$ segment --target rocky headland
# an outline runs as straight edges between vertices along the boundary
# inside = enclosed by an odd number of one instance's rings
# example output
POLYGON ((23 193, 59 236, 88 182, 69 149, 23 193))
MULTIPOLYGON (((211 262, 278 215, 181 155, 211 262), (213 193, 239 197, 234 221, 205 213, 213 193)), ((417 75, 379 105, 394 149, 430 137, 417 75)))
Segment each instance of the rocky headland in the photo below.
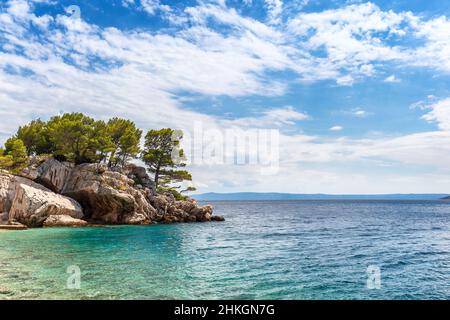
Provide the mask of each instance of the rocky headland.
POLYGON ((145 168, 130 164, 118 169, 112 169, 102 164, 87 164, 75 165, 69 162, 60 162, 53 158, 46 158, 34 157, 23 171, 16 175, 0 172, 0 225, 4 225, 8 229, 19 229, 23 227, 55 227, 127 224, 140 225, 158 223, 169 223, 223 221, 223 217, 213 215, 213 209, 210 205, 200 206, 194 199, 176 200, 172 194, 160 194, 155 191, 154 184, 146 172, 145 168))

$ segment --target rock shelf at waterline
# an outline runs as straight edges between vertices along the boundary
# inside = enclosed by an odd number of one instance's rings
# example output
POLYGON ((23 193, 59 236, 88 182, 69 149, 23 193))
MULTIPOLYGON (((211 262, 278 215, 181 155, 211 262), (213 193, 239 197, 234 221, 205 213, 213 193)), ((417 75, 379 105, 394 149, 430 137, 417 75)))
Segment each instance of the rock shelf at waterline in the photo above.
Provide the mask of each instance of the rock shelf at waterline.
POLYGON ((6 225, 5 229, 22 229, 26 227, 82 227, 94 224, 100 225, 170 223, 224 221, 223 216, 213 216, 213 209, 211 205, 201 206, 193 199, 178 200, 171 194, 166 193, 162 194, 155 191, 153 182, 146 173, 144 168, 131 164, 119 169, 111 169, 102 164, 83 164, 77 165, 67 162, 60 162, 53 158, 38 158, 18 174, 0 173, 0 225, 6 225))

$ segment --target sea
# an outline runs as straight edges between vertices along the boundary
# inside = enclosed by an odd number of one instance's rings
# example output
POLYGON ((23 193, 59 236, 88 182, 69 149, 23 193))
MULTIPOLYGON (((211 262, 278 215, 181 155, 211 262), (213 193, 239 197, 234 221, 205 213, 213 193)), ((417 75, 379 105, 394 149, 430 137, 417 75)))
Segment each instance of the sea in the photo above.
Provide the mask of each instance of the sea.
POLYGON ((296 201, 211 201, 215 213, 226 217, 224 222, 137 226, 112 226, 88 228, 45 228, 20 231, 0 231, 0 299, 450 299, 450 202, 443 201, 319 200, 296 201))

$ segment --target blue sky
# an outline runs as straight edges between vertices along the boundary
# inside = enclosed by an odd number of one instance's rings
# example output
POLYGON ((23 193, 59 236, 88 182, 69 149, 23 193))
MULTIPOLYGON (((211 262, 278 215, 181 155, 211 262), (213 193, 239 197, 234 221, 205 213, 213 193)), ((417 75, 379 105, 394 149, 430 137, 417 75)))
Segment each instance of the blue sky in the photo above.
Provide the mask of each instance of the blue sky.
POLYGON ((99 118, 118 116, 131 118, 143 129, 169 126, 191 131, 194 123, 201 123, 207 128, 222 131, 230 127, 276 129, 280 131, 280 171, 272 176, 263 176, 256 166, 218 165, 190 164, 198 192, 270 191, 308 193, 337 193, 450 192, 450 3, 443 1, 318 1, 256 0, 236 1, 92 0, 88 1, 8 0, 0 3, 0 144, 21 125, 38 117, 45 119, 61 112, 81 111, 99 118), (66 8, 72 5, 80 7, 81 18, 71 17, 66 8))

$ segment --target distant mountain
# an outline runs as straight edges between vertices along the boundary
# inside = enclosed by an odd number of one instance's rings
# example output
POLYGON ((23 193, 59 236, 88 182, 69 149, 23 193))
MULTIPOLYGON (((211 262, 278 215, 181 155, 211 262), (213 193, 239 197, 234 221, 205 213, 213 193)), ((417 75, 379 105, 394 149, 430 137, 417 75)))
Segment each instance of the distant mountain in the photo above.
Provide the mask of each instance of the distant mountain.
POLYGON ((243 192, 237 193, 208 193, 193 195, 191 196, 198 200, 204 200, 208 201, 219 200, 223 201, 230 200, 433 200, 446 199, 450 200, 450 196, 447 194, 385 194, 363 195, 341 195, 319 194, 301 194, 279 193, 265 193, 243 192))

